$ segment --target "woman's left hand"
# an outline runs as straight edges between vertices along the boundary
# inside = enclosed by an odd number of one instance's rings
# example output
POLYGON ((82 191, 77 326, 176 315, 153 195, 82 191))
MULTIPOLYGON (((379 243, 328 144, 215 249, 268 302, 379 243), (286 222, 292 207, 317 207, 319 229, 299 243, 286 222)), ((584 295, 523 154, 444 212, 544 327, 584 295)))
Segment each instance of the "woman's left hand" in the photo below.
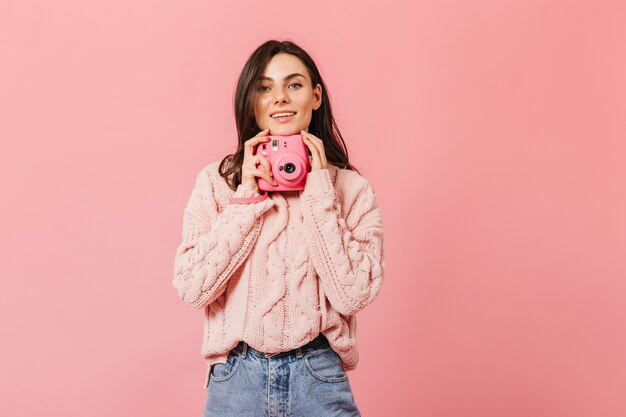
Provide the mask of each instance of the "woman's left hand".
POLYGON ((322 140, 311 134, 303 130, 301 130, 302 137, 305 144, 311 152, 309 159, 311 166, 311 170, 318 170, 327 168, 327 160, 325 155, 324 148, 322 140))

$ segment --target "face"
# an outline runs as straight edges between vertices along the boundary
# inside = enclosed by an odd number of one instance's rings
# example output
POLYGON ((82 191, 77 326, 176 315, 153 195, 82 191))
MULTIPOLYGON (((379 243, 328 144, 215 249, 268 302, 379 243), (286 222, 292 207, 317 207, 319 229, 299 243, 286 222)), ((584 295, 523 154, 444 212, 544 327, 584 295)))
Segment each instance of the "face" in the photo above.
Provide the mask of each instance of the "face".
POLYGON ((270 129, 269 135, 286 135, 299 134, 301 130, 307 131, 312 117, 312 112, 321 106, 322 90, 319 82, 314 88, 307 69, 300 59, 290 54, 280 53, 273 57, 267 65, 261 78, 256 85, 256 93, 254 104, 256 121, 261 130, 268 128, 270 129), (282 112, 296 113, 283 117, 273 118, 272 115, 282 112))

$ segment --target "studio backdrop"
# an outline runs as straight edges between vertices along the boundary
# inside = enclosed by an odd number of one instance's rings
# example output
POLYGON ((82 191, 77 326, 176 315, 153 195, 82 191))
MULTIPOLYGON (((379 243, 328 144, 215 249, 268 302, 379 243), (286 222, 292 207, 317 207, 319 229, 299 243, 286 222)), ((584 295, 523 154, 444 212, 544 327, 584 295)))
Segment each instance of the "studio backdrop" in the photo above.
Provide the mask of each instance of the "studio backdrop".
POLYGON ((206 393, 200 385, 207 369, 201 355, 203 311, 182 303, 172 285, 174 252, 181 239, 183 212, 200 168, 235 151, 237 140, 233 103, 236 80, 249 54, 266 39, 291 40, 310 52, 326 82, 337 123, 346 142, 350 161, 372 185, 380 206, 384 228, 385 279, 377 299, 358 314, 359 366, 348 373, 359 409, 366 417, 616 417, 626 415, 626 162, 626 36, 624 3, 616 1, 365 1, 347 0, 310 2, 101 0, 91 1, 8 1, 0 3, 0 144, 2 290, 0 296, 0 415, 6 417, 200 416, 206 393))

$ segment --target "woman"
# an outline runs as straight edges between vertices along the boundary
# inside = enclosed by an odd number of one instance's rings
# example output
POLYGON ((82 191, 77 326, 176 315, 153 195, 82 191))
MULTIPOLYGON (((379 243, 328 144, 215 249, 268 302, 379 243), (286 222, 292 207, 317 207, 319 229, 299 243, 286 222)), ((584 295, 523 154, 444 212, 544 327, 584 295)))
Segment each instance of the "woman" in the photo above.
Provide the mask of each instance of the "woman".
POLYGON ((291 416, 360 416, 346 372, 355 368, 358 361, 356 337, 356 313, 375 299, 383 281, 383 229, 379 207, 372 186, 349 163, 345 144, 334 120, 326 87, 314 62, 306 52, 292 42, 271 40, 258 47, 247 60, 238 81, 235 98, 235 111, 239 142, 236 152, 220 162, 210 163, 200 171, 184 212, 182 240, 176 251, 173 284, 182 300, 204 311, 204 334, 202 353, 208 366, 203 386, 208 392, 203 416, 260 416, 285 414, 291 416), (308 150, 311 168, 302 191, 259 192, 258 177, 275 184, 267 158, 254 152, 255 146, 268 140, 267 135, 301 135, 308 150))

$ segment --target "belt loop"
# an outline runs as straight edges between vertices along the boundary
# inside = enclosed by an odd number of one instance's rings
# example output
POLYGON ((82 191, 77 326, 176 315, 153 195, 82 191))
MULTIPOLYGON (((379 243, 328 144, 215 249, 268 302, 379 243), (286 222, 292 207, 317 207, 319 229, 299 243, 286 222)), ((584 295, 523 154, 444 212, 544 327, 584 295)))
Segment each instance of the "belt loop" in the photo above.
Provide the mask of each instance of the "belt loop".
POLYGON ((248 344, 244 341, 243 343, 243 347, 240 356, 245 359, 246 357, 248 344))
POLYGON ((296 349, 296 358, 301 358, 303 355, 302 349, 303 348, 299 347, 297 348, 296 349))

